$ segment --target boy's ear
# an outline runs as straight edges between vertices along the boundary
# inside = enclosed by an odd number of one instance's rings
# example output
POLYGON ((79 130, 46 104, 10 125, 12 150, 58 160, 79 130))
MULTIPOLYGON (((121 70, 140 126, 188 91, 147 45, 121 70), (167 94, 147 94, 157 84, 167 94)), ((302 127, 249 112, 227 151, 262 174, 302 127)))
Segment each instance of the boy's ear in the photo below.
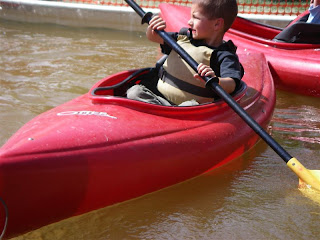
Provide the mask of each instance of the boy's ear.
POLYGON ((214 19, 216 20, 214 26, 215 24, 215 28, 217 31, 221 29, 224 29, 224 19, 222 18, 216 18, 218 19, 214 19))

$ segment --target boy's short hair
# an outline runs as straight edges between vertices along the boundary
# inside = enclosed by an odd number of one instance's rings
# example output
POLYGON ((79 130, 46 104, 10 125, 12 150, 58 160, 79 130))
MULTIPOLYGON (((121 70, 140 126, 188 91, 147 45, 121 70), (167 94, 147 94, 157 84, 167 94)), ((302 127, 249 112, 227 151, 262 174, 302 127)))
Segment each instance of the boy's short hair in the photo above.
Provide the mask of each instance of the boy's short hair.
POLYGON ((197 4, 204 10, 204 14, 206 15, 208 19, 223 18, 224 20, 224 30, 225 32, 230 28, 236 17, 238 12, 238 9, 237 0, 193 0, 192 2, 197 4))

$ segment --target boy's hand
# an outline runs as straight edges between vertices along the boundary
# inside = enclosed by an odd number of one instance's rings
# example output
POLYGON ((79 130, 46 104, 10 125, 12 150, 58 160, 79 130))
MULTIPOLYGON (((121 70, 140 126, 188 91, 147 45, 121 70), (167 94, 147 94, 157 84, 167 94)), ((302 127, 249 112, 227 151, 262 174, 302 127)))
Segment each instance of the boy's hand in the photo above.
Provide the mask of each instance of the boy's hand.
POLYGON ((149 25, 147 29, 146 35, 149 40, 155 42, 162 44, 164 43, 164 41, 155 31, 155 30, 159 30, 160 31, 165 29, 166 27, 166 22, 160 17, 156 15, 155 14, 149 22, 149 25))
POLYGON ((166 23, 162 18, 157 15, 154 15, 150 21, 149 23, 149 27, 153 30, 158 30, 160 31, 165 29, 166 27, 166 23))
MULTIPOLYGON (((201 63, 200 63, 197 68, 198 74, 195 74, 194 77, 200 80, 202 80, 202 77, 206 76, 209 77, 216 77, 215 72, 208 66, 201 63)), ((232 78, 228 77, 223 78, 219 77, 219 85, 228 93, 230 93, 234 91, 236 86, 236 84, 234 80, 232 78)))
POLYGON ((209 77, 214 77, 216 76, 214 71, 208 66, 203 64, 204 63, 200 63, 197 68, 198 73, 194 75, 194 77, 200 80, 203 78, 200 78, 206 76, 209 77))

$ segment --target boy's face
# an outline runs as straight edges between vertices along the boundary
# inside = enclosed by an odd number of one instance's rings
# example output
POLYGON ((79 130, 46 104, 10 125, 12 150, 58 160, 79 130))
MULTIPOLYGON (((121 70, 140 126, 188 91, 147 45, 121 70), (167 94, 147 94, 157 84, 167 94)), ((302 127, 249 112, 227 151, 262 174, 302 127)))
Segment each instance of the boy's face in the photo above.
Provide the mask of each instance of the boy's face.
POLYGON ((217 28, 215 27, 218 19, 208 19, 203 13, 202 9, 198 4, 194 3, 193 3, 191 7, 191 17, 189 21, 188 20, 188 25, 191 27, 193 36, 194 39, 205 40, 206 44, 210 44, 215 36, 217 36, 217 28))

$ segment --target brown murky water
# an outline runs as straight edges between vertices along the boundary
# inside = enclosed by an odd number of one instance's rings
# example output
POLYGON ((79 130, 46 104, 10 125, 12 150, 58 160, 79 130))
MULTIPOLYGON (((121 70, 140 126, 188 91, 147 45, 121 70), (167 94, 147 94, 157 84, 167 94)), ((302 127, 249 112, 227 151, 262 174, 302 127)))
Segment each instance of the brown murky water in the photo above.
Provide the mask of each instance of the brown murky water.
MULTIPOLYGON (((248 239, 307 239, 320 239, 320 203, 312 200, 297 189, 298 178, 273 151, 261 141, 255 148, 244 156, 219 169, 178 185, 123 203, 50 225, 16 238, 20 240, 60 240, 149 239, 213 239, 217 240, 248 239)), ((51 25, 42 25, 8 22, 0 20, 0 122, 1 126, 0 137, 0 145, 4 144, 7 139, 26 122, 41 113, 88 91, 95 82, 107 75, 128 69, 152 66, 158 57, 158 46, 147 41, 144 34, 101 29, 70 28, 51 25)), ((273 137, 292 155, 296 157, 309 169, 320 169, 320 98, 304 97, 278 91, 276 109, 271 123, 273 137)))

